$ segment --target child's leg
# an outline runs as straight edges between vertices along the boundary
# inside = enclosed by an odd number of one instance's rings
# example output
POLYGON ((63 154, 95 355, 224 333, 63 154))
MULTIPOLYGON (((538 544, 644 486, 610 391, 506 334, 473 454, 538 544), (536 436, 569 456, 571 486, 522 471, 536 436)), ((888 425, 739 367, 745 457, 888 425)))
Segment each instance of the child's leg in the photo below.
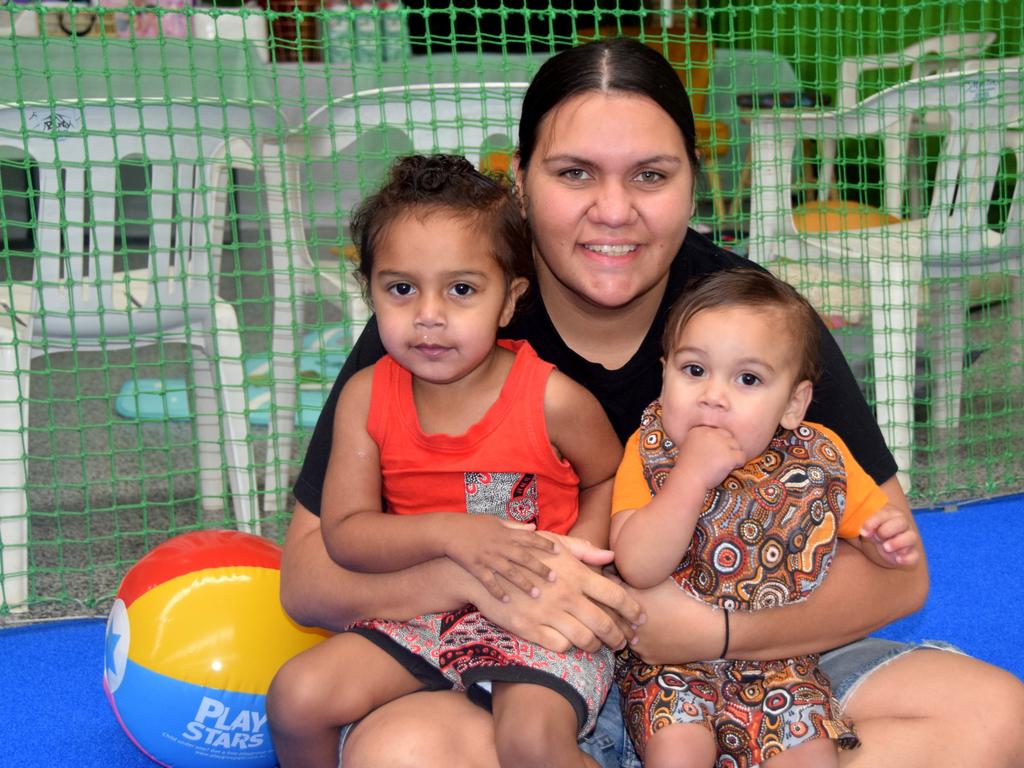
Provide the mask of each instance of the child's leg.
POLYGON ((714 734, 706 725, 695 723, 679 723, 658 729, 647 743, 644 764, 645 768, 712 768, 715 764, 717 756, 717 746, 714 734))
POLYGON ((275 749, 282 768, 298 766, 318 766, 333 768, 337 765, 339 730, 340 726, 360 719, 376 708, 401 696, 421 689, 424 685, 387 653, 364 637, 351 633, 343 633, 330 638, 286 662, 274 677, 266 698, 266 708, 275 749))
POLYGON ((563 695, 543 685, 524 683, 507 683, 493 682, 492 687, 492 710, 495 723, 495 737, 500 766, 504 768, 555 766, 559 768, 573 766, 597 768, 597 763, 578 748, 577 740, 578 721, 575 709, 563 695))
POLYGON ((816 738, 796 745, 765 761, 763 765, 767 768, 838 768, 838 750, 835 742, 827 738, 816 738))

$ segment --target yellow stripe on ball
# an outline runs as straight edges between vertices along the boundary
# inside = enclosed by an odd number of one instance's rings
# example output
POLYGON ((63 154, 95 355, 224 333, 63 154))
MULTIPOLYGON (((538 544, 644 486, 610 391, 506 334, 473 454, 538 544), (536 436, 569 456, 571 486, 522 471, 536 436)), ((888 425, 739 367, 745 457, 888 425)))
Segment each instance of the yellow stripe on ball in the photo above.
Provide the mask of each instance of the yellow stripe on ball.
POLYGON ((265 694, 274 675, 283 663, 298 653, 322 641, 327 635, 321 631, 301 627, 286 617, 279 600, 280 572, 275 569, 245 566, 201 569, 172 579, 149 590, 128 606, 130 633, 129 659, 155 672, 189 683, 243 693, 265 694))

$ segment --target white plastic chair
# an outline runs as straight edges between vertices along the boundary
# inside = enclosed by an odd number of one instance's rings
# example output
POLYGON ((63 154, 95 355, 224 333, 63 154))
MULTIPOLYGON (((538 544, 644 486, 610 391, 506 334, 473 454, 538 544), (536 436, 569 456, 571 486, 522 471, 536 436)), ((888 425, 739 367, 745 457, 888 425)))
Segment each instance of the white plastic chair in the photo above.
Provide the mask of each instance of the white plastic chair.
POLYGON ((932 364, 931 422, 946 427, 958 421, 963 374, 964 332, 972 277, 997 273, 1019 278, 1021 267, 1021 212, 1024 183, 1018 176, 1002 229, 988 223, 1006 154, 1015 153, 1017 174, 1024 165, 1018 131, 1012 130, 1021 120, 1020 73, 973 72, 938 75, 901 84, 872 97, 853 108, 826 113, 797 115, 765 115, 753 125, 753 183, 750 258, 768 267, 808 295, 822 313, 870 318, 877 420, 900 468, 904 488, 911 462, 916 339, 919 312, 927 305, 932 329, 925 342, 932 364), (940 110, 950 126, 935 173, 930 208, 926 217, 902 222, 855 205, 844 213, 825 200, 794 208, 789 169, 796 141, 887 133, 901 140, 908 129, 907 115, 926 110, 940 110))
POLYGON ((210 250, 221 247, 209 232, 223 230, 219 218, 225 213, 214 202, 226 164, 254 165, 254 126, 274 120, 272 114, 240 106, 223 105, 108 103, 68 104, 0 107, 0 151, 7 162, 25 162, 39 182, 33 193, 34 279, 29 283, 9 283, 0 288, 0 540, 4 604, 14 609, 27 600, 28 522, 25 487, 31 358, 56 352, 127 348, 178 340, 194 347, 195 406, 203 509, 220 511, 224 505, 223 471, 228 473, 235 519, 240 530, 259 532, 247 421, 240 338, 235 310, 216 295, 210 250), (125 225, 121 171, 127 166, 145 169, 149 214, 146 266, 123 268, 127 245, 117 237, 125 225))
POLYGON ((273 243, 274 293, 272 357, 272 444, 265 485, 264 508, 268 514, 280 508, 287 485, 295 428, 297 351, 294 331, 302 322, 305 298, 314 296, 340 304, 345 312, 350 342, 357 339, 370 315, 350 259, 343 258, 331 267, 318 263, 310 252, 307 228, 315 235, 318 220, 343 237, 352 207, 377 187, 394 157, 410 153, 460 153, 478 165, 499 165, 511 155, 522 99, 528 83, 466 82, 374 88, 353 93, 311 113, 303 126, 292 131, 283 148, 269 145, 264 169, 270 210, 285 212, 271 217, 271 238, 273 243), (328 207, 317 210, 317 196, 328 201, 328 207))
POLYGON ((242 42, 254 48, 259 59, 265 63, 269 62, 268 22, 265 14, 256 5, 247 4, 237 8, 220 8, 214 9, 196 8, 191 15, 192 34, 195 39, 242 42))
POLYGON ((40 31, 40 17, 43 11, 35 6, 29 6, 27 10, 20 10, 21 6, 10 2, 5 6, 0 6, 0 39, 12 36, 25 37, 39 37, 40 31))
MULTIPOLYGON (((957 71, 967 60, 976 58, 996 40, 995 32, 964 32, 931 37, 893 53, 862 57, 847 57, 840 62, 835 109, 840 110, 854 107, 859 101, 859 85, 866 72, 909 69, 909 81, 939 73, 957 71)), ((919 164, 916 134, 925 131, 935 133, 945 128, 937 112, 908 113, 904 116, 907 124, 899 139, 890 134, 882 137, 884 156, 885 212, 897 216, 902 216, 904 181, 909 176, 920 182, 920 174, 914 174, 919 164)), ((837 183, 835 163, 837 154, 838 139, 847 137, 837 137, 822 142, 819 190, 823 197, 833 192, 837 183)), ((912 184, 909 188, 911 212, 920 213, 924 202, 917 194, 920 185, 912 184)))

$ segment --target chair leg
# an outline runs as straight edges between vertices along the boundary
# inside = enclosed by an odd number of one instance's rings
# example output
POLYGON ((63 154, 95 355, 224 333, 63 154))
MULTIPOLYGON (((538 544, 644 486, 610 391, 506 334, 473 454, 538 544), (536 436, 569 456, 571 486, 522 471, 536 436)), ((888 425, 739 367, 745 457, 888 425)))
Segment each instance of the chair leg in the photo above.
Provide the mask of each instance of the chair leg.
POLYGON ((869 274, 877 421, 884 437, 897 462, 899 481, 904 490, 910 491, 914 418, 913 403, 918 303, 922 266, 918 260, 906 261, 894 256, 890 261, 869 260, 869 274))
POLYGON ((270 357, 271 392, 263 502, 264 513, 269 517, 284 509, 295 430, 295 420, 297 409, 297 346, 295 338, 299 320, 302 316, 302 297, 310 291, 309 277, 313 270, 306 248, 305 221, 300 215, 303 206, 299 190, 303 188, 299 168, 276 154, 278 147, 274 144, 272 153, 265 158, 262 167, 271 232, 274 242, 272 327, 270 357))
POLYGON ((834 178, 836 173, 837 143, 836 139, 826 139, 819 142, 820 152, 820 164, 818 174, 818 188, 817 199, 823 201, 830 199, 838 186, 838 179, 834 178))
POLYGON ((195 386, 195 416, 199 463, 201 508, 207 512, 223 512, 225 491, 223 479, 222 455, 220 443, 220 433, 217 414, 217 396, 211 366, 211 352, 205 349, 193 352, 193 375, 195 386))
POLYGON ((0 556, 0 600, 8 611, 25 611, 28 597, 28 516, 26 486, 27 434, 25 428, 27 422, 29 377, 19 372, 25 369, 19 366, 17 348, 10 334, 0 329, 0 556))
MULTIPOLYGON (((285 495, 288 489, 289 470, 294 441, 297 410, 297 347, 295 339, 296 319, 302 309, 301 298, 304 294, 299 286, 293 292, 289 280, 287 271, 276 278, 270 362, 272 401, 268 440, 263 507, 268 516, 285 509, 285 495)), ((295 274, 294 279, 299 282, 299 276, 295 274)))
POLYGON ((933 384, 931 391, 931 422, 936 426, 942 428, 957 426, 960 418, 964 371, 964 357, 966 350, 967 293, 962 278, 945 282, 933 281, 930 287, 929 327, 927 348, 930 355, 933 384))
POLYGON ((898 138, 885 138, 883 142, 885 187, 884 196, 884 205, 886 212, 895 217, 902 217, 902 200, 906 174, 906 153, 904 141, 898 138))
POLYGON ((236 524, 239 530, 256 534, 261 531, 255 492, 254 465, 249 439, 244 370, 241 345, 236 316, 232 307, 224 301, 216 301, 214 316, 214 327, 207 336, 207 357, 217 362, 217 386, 220 397, 223 450, 226 460, 236 524))

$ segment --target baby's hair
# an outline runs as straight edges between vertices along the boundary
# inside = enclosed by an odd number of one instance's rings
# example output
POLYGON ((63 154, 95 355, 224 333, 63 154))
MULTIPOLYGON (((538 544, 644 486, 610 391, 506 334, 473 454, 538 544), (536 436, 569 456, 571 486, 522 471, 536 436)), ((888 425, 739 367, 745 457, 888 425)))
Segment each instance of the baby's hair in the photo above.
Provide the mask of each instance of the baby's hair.
POLYGON ((491 254, 502 270, 508 284, 516 277, 531 277, 533 272, 531 237, 512 186, 507 177, 482 173, 462 156, 438 154, 430 156, 410 155, 397 159, 391 167, 386 181, 380 189, 361 203, 354 213, 350 229, 360 256, 359 273, 367 287, 373 270, 375 251, 385 231, 404 214, 425 217, 437 214, 466 219, 467 225, 475 225, 489 241, 491 254))
POLYGON ((797 381, 808 380, 816 384, 821 371, 821 326, 816 312, 806 299, 788 284, 766 271, 754 268, 736 268, 715 272, 693 279, 669 312, 662 341, 664 353, 667 359, 673 352, 678 338, 689 321, 698 313, 709 309, 735 306, 754 307, 781 312, 780 332, 788 333, 795 344, 799 362, 797 381))

